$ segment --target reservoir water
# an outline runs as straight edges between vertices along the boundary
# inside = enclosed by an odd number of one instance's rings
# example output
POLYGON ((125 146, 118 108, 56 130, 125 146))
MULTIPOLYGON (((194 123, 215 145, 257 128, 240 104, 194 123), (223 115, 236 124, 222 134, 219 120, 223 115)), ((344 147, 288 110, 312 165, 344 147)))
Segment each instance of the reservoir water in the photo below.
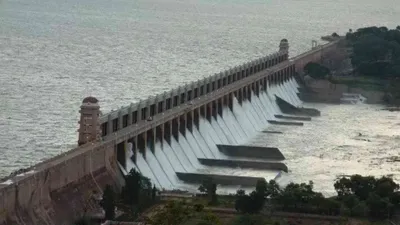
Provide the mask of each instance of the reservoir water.
MULTIPOLYGON (((53 0, 0 0, 0 178, 19 168, 25 167, 68 150, 76 145, 79 105, 84 97, 91 95, 98 97, 104 113, 152 94, 158 93, 276 51, 281 38, 289 38, 291 57, 310 48, 311 40, 335 31, 343 33, 349 29, 369 25, 383 25, 394 28, 400 20, 400 5, 394 0, 375 1, 371 0, 263 0, 229 0, 211 1, 143 0, 135 1, 73 0, 69 1, 53 0)), ((283 135, 264 134, 251 129, 250 124, 258 125, 256 120, 262 100, 254 108, 244 113, 255 116, 234 124, 218 124, 212 131, 223 139, 217 140, 215 135, 206 137, 198 142, 232 141, 279 147, 286 156, 291 178, 298 181, 314 180, 316 188, 328 192, 332 189, 331 181, 339 174, 345 173, 382 174, 393 174, 399 180, 399 164, 387 162, 388 157, 398 155, 399 134, 397 130, 399 115, 379 110, 380 106, 338 106, 318 105, 312 106, 321 109, 323 116, 302 127, 286 127, 283 135), (354 139, 358 132, 365 134, 368 141, 354 139), (226 128, 231 128, 232 136, 222 134, 226 128), (253 132, 254 139, 248 140, 249 132, 253 132), (237 126, 243 126, 243 131, 236 130, 237 126)), ((194 152, 189 155, 180 155, 185 165, 171 165, 166 173, 170 174, 174 166, 189 170, 194 155, 214 156, 219 153, 214 146, 204 149, 192 146, 194 152)), ((197 133, 183 145, 194 145, 197 133)), ((175 156, 161 156, 156 159, 166 161, 175 156)), ((269 114, 279 110, 270 104, 269 114)), ((233 112, 226 112, 226 118, 235 118, 233 112)), ((183 147, 177 146, 170 151, 181 152, 183 147)), ((172 182, 173 177, 169 178, 158 182, 172 182)), ((292 95, 286 98, 297 101, 292 95)))

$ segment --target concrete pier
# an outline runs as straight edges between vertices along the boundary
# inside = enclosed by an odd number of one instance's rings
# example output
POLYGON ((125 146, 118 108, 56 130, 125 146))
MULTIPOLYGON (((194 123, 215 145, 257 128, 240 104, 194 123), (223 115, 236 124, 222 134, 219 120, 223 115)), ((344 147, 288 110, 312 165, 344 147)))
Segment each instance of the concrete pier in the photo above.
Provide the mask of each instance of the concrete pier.
POLYGON ((288 168, 287 167, 284 163, 280 162, 275 162, 257 161, 241 160, 215 159, 211 159, 199 158, 200 163, 204 165, 211 166, 218 166, 225 167, 238 168, 236 167, 243 168, 259 169, 266 170, 281 170, 287 172, 288 172, 288 168))
POLYGON ((274 131, 266 130, 261 132, 263 133, 276 134, 283 134, 283 132, 279 131, 274 131))
POLYGON ((276 125, 280 125, 295 126, 302 126, 305 124, 302 122, 297 122, 285 121, 269 120, 267 121, 270 123, 276 125))
POLYGON ((276 95, 275 94, 276 100, 276 101, 282 112, 286 114, 292 114, 298 116, 312 116, 310 117, 320 116, 321 114, 319 110, 311 108, 301 108, 294 106, 288 102, 276 95))
POLYGON ((217 145, 218 149, 223 153, 229 156, 243 157, 254 158, 264 159, 275 160, 284 160, 285 158, 278 148, 270 147, 258 147, 254 146, 230 145, 217 145))
POLYGON ((311 121, 311 117, 294 116, 279 115, 275 115, 274 114, 275 118, 281 119, 292 120, 307 121, 311 121))
POLYGON ((237 185, 251 187, 255 187, 256 184, 258 180, 265 180, 264 178, 260 177, 237 176, 231 175, 226 175, 208 174, 194 173, 190 173, 176 172, 177 175, 179 179, 185 182, 195 184, 201 184, 204 180, 213 179, 211 180, 217 184, 224 185, 233 185, 231 186, 237 185))

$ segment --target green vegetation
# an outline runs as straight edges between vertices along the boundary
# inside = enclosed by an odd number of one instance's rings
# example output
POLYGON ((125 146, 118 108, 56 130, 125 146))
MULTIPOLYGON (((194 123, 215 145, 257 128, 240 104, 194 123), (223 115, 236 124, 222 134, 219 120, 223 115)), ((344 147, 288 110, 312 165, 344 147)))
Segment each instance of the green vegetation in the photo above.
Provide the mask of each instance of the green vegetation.
POLYGON ((220 223, 219 218, 214 214, 207 210, 205 210, 203 205, 195 204, 190 204, 184 201, 178 202, 180 201, 171 201, 166 204, 162 206, 162 208, 158 210, 157 214, 150 218, 146 218, 146 222, 149 224, 158 225, 189 225, 193 224, 200 225, 219 225, 220 223))
MULTIPOLYGON (((378 220, 390 219, 396 211, 400 210, 400 198, 399 185, 394 182, 392 178, 386 177, 377 178, 370 176, 353 175, 349 177, 342 177, 337 179, 334 184, 337 196, 326 199, 322 194, 313 190, 313 182, 299 184, 291 183, 284 187, 280 187, 274 180, 267 182, 263 179, 258 181, 254 191, 247 195, 244 190, 238 190, 236 195, 226 196, 216 196, 217 186, 213 180, 205 180, 198 189, 205 194, 200 197, 191 198, 186 201, 170 201, 156 206, 145 218, 146 224, 169 225, 276 225, 302 224, 299 219, 273 219, 274 212, 301 213, 315 214, 326 216, 337 216, 378 220), (212 212, 216 209, 229 212, 227 217, 218 216, 212 212), (237 215, 232 214, 233 207, 239 214, 237 215), (209 208, 204 205, 215 207, 219 206, 221 208, 209 208)), ((111 186, 107 186, 104 190, 103 197, 101 204, 105 212, 107 219, 114 219, 115 215, 115 206, 125 211, 125 221, 132 221, 138 218, 138 214, 156 202, 157 191, 148 178, 144 177, 137 170, 131 170, 126 177, 126 184, 119 196, 114 192, 111 186)), ((82 218, 73 225, 90 225, 89 220, 82 218)), ((332 224, 341 224, 340 220, 332 224)), ((122 221, 121 217, 115 220, 122 221)), ((361 224, 370 224, 368 221, 361 224)))
MULTIPOLYGON (((366 88, 378 90, 383 90, 386 92, 385 101, 390 104, 400 106, 400 83, 398 80, 400 77, 400 30, 398 25, 395 29, 389 29, 386 27, 367 27, 358 29, 356 32, 349 31, 346 35, 346 39, 349 46, 352 50, 351 61, 355 72, 358 76, 369 77, 372 79, 356 79, 354 83, 359 83, 362 88, 366 88)), ((340 80, 336 80, 336 82, 340 82, 340 80)))
POLYGON ((122 208, 128 214, 118 220, 130 220, 135 218, 144 210, 153 205, 157 202, 156 195, 157 197, 157 189, 152 184, 149 178, 145 177, 139 172, 133 169, 125 177, 125 186, 121 189, 119 208, 122 208))
MULTIPOLYGON (((353 76, 329 76, 328 79, 333 83, 340 84, 344 84, 352 88, 360 88, 364 90, 379 91, 385 92, 385 96, 383 100, 390 105, 400 106, 400 30, 398 25, 395 29, 389 29, 386 27, 378 27, 374 26, 361 28, 354 31, 350 29, 346 36, 346 41, 350 54, 351 63, 353 68, 353 76)), ((324 79, 330 74, 329 69, 317 63, 309 63, 303 68, 309 75, 315 79, 324 79)))
MULTIPOLYGON (((400 186, 394 182, 392 178, 387 177, 375 178, 371 176, 364 177, 359 175, 355 175, 348 177, 342 177, 335 181, 334 187, 338 195, 330 198, 325 198, 321 193, 313 191, 313 182, 297 184, 292 182, 285 187, 280 187, 273 179, 267 183, 263 180, 259 180, 254 191, 247 195, 244 190, 238 190, 234 199, 221 196, 217 198, 234 201, 234 207, 242 216, 237 216, 228 223, 222 224, 240 224, 244 225, 261 224, 294 224, 296 223, 274 220, 264 215, 273 215, 274 211, 294 213, 304 213, 331 216, 337 216, 357 218, 364 218, 378 220, 390 219, 395 211, 400 209, 400 195, 397 191, 400 186)), ((198 203, 195 197, 190 208, 181 203, 179 207, 187 207, 182 209, 182 217, 178 215, 172 216, 173 219, 181 218, 184 225, 189 225, 210 224, 204 221, 199 221, 199 215, 188 212, 191 207, 193 211, 199 212, 204 210, 204 206, 198 203), (197 220, 200 223, 192 223, 197 220)), ((216 188, 204 189, 201 190, 211 190, 212 191, 205 191, 209 203, 212 198, 210 197, 216 188)), ((202 186, 213 187, 212 180, 203 183, 202 186)), ((173 222, 164 224, 180 224, 175 219, 173 222)), ((165 215, 160 218, 168 218, 165 215)), ((369 224, 368 221, 362 224, 369 224)), ((173 213, 177 214, 176 210, 173 213)))
POLYGON ((334 187, 338 194, 337 200, 343 203, 345 207, 347 207, 351 216, 362 217, 367 216, 378 219, 391 218, 395 210, 400 208, 400 194, 396 192, 399 188, 399 185, 394 182, 392 178, 384 177, 377 179, 371 176, 363 177, 359 175, 354 175, 349 178, 343 177, 335 182, 334 187))
POLYGON ((358 29, 356 32, 348 32, 346 35, 346 39, 353 51, 351 58, 352 64, 357 73, 367 76, 372 76, 377 78, 386 79, 400 76, 400 30, 396 29, 391 30, 385 27, 367 27, 358 29))
POLYGON ((217 186, 215 182, 214 183, 212 179, 210 179, 203 181, 203 182, 199 188, 198 189, 200 192, 205 193, 208 195, 209 199, 209 205, 217 205, 218 203, 217 195, 216 194, 217 186))
MULTIPOLYGON (((146 209, 152 206, 158 202, 157 195, 157 191, 156 187, 152 185, 149 178, 145 177, 133 168, 125 177, 125 186, 122 188, 121 193, 116 193, 110 185, 106 186, 103 192, 102 200, 100 201, 100 205, 103 209, 105 213, 105 220, 128 221, 133 221, 137 219, 138 215, 146 209), (116 207, 124 213, 120 216, 116 216, 116 207)), ((92 222, 89 218, 83 217, 76 221, 75 221, 74 225, 85 225, 98 224, 92 222)))
POLYGON ((236 203, 235 207, 237 211, 244 213, 257 213, 264 208, 264 201, 270 206, 269 210, 276 210, 288 212, 308 213, 337 216, 367 217, 377 219, 384 219, 391 218, 395 210, 400 210, 400 195, 397 191, 400 186, 394 182, 392 178, 387 177, 377 178, 370 176, 365 177, 358 175, 354 175, 349 178, 343 177, 337 180, 334 185, 339 196, 332 198, 325 198, 321 193, 313 191, 313 184, 311 181, 307 184, 303 183, 299 184, 291 183, 281 189, 273 180, 268 183, 260 181, 257 185, 256 190, 247 197, 242 190, 238 190, 236 203))
POLYGON ((256 185, 256 190, 252 192, 248 195, 246 195, 244 190, 238 190, 236 195, 235 208, 238 211, 242 213, 248 213, 252 214, 260 212, 263 208, 265 202, 265 198, 271 195, 274 192, 270 190, 273 188, 279 187, 278 186, 275 181, 271 180, 269 185, 266 183, 264 179, 263 180, 259 180, 256 185))
POLYGON ((315 79, 325 79, 327 75, 331 74, 330 73, 330 70, 326 67, 318 63, 310 62, 304 66, 304 71, 310 76, 315 79))
POLYGON ((100 204, 104 210, 105 212, 105 219, 108 220, 113 220, 115 217, 115 203, 116 205, 115 198, 115 194, 111 186, 109 185, 107 185, 103 193, 103 196, 101 201, 100 204))

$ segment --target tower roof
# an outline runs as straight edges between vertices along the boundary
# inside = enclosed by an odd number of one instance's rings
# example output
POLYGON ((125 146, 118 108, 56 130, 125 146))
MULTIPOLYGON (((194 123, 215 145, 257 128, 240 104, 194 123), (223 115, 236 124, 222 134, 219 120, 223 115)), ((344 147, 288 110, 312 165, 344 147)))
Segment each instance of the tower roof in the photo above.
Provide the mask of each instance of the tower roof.
POLYGON ((97 98, 91 96, 84 98, 85 99, 81 102, 84 103, 94 103, 92 104, 97 103, 98 103, 98 102, 97 98))

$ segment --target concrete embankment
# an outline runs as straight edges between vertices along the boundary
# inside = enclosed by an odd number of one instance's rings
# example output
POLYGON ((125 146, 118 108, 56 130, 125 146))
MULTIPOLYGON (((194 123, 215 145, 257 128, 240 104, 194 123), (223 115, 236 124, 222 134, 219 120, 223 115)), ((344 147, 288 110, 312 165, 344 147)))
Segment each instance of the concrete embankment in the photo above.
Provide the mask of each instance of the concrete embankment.
POLYGON ((276 101, 282 112, 286 114, 290 114, 300 116, 312 116, 310 117, 316 116, 320 116, 321 114, 319 110, 311 108, 299 108, 291 104, 279 97, 280 96, 275 95, 276 99, 276 101))
POLYGON ((299 88, 299 97, 302 101, 307 102, 319 102, 335 104, 340 104, 344 93, 355 93, 359 94, 363 96, 367 99, 365 103, 372 104, 382 104, 383 102, 384 92, 377 90, 371 90, 360 88, 356 88, 345 84, 333 83, 328 80, 314 80, 310 82, 305 82, 303 87, 299 88))
POLYGON ((177 175, 179 179, 185 182, 195 184, 200 184, 205 180, 212 179, 216 184, 225 185, 236 185, 253 187, 256 185, 257 181, 261 179, 265 180, 265 178, 259 177, 238 176, 230 175, 205 174, 195 173, 190 173, 176 172, 177 175))
POLYGON ((8 180, 9 184, 4 184, 0 185, 0 224, 12 225, 19 224, 65 224, 76 219, 85 211, 89 214, 97 212, 99 206, 96 196, 101 194, 105 185, 110 184, 119 188, 123 182, 123 178, 116 166, 116 161, 112 145, 104 144, 99 145, 92 145, 82 146, 78 149, 75 149, 61 157, 59 156, 33 167, 27 172, 16 176, 8 180))
POLYGON ((239 145, 217 145, 218 149, 223 153, 230 156, 242 157, 253 158, 265 159, 276 160, 284 160, 285 158, 278 148, 270 147, 245 146, 239 145))
POLYGON ((199 158, 200 163, 204 165, 211 166, 216 166, 227 167, 238 168, 236 167, 243 168, 259 169, 270 170, 281 170, 287 172, 288 172, 288 168, 287 167, 284 163, 280 162, 274 162, 256 161, 238 160, 216 159, 211 159, 199 158))

